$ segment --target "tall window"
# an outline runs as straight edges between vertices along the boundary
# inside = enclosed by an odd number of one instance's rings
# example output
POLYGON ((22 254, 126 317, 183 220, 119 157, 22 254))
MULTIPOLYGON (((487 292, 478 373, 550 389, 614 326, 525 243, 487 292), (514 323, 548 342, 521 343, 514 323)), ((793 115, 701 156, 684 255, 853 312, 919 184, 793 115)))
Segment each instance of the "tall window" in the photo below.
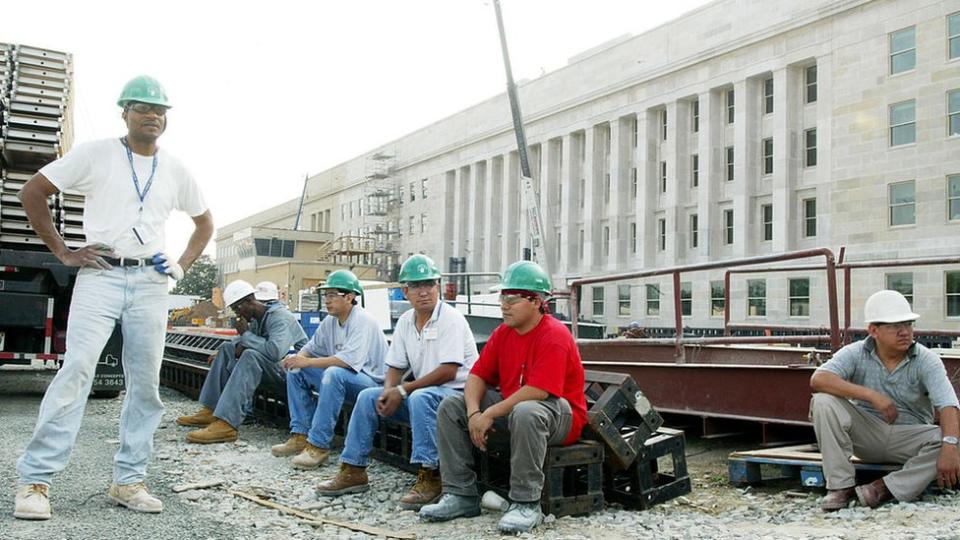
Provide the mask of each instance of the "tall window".
POLYGON ((584 257, 584 229, 579 229, 578 234, 578 258, 582 261, 584 257))
POLYGON ((630 253, 636 253, 637 249, 637 226, 636 222, 630 222, 630 253))
POLYGON ((610 226, 603 226, 603 256, 609 256, 610 248, 610 226))
POLYGON ((734 241, 734 217, 732 209, 727 209, 723 211, 724 225, 724 244, 731 245, 734 241))
POLYGON ((915 181, 909 181, 891 184, 889 186, 889 220, 890 226, 909 225, 915 224, 916 220, 916 216, 915 181))
POLYGON ((734 91, 735 90, 731 89, 726 92, 726 120, 728 124, 734 123, 735 119, 735 96, 734 91))
POLYGON ((631 289, 629 285, 618 285, 618 316, 630 316, 632 312, 631 301, 631 289))
POLYGON ((427 180, 428 179, 425 178, 421 179, 421 197, 422 199, 426 199, 428 195, 427 184, 427 180))
POLYGON ((602 316, 604 313, 604 288, 601 286, 594 286, 592 289, 592 295, 593 315, 598 316, 602 316))
POLYGON ((773 238, 773 204, 766 204, 761 206, 762 230, 762 237, 763 241, 771 241, 773 238))
POLYGON ((411 182, 409 186, 409 188, 410 202, 414 202, 416 199, 415 183, 411 182))
POLYGON ((945 277, 946 285, 946 313, 947 317, 960 317, 960 272, 955 271, 951 272, 947 272, 945 277))
POLYGON ((904 272, 900 273, 891 273, 886 275, 886 288, 892 290, 899 292, 912 304, 913 300, 914 285, 913 284, 913 274, 909 272, 904 272))
POLYGON ((421 219, 420 218, 421 225, 420 230, 421 234, 426 232, 427 222, 427 215, 426 213, 422 213, 420 217, 421 219))
POLYGON ((399 186, 399 194, 398 201, 400 206, 403 206, 405 199, 404 190, 403 186, 399 186))
POLYGON ((662 140, 667 140, 667 111, 663 109, 660 113, 661 135, 662 140))
POLYGON ((638 135, 639 124, 636 118, 637 117, 633 117, 631 123, 632 132, 631 133, 631 146, 635 149, 638 145, 638 135))
POLYGON ((658 245, 659 251, 665 251, 666 245, 666 220, 662 218, 658 220, 658 245))
POLYGON ((694 100, 692 103, 692 132, 699 132, 699 100, 694 100))
POLYGON ((955 90, 948 93, 948 136, 960 135, 960 90, 955 90))
POLYGON ((769 114, 773 113, 774 107, 774 82, 772 77, 764 80, 764 114, 769 114))
POLYGON ((890 61, 890 74, 895 74, 914 69, 916 64, 916 54, 915 27, 911 26, 891 33, 889 35, 890 61))
POLYGON ((680 287, 681 311, 681 316, 692 316, 692 282, 681 282, 680 287))
POLYGON ((728 181, 734 181, 734 146, 728 146, 725 150, 726 179, 728 181))
POLYGON ((960 12, 952 14, 947 17, 948 25, 948 35, 949 49, 948 58, 953 59, 960 58, 960 12))
POLYGON ((769 175, 773 173, 773 138, 767 138, 762 140, 763 156, 763 175, 769 175))
POLYGON ((638 169, 634 166, 631 170, 631 185, 630 190, 631 198, 636 199, 638 192, 638 169))
POLYGON ((690 247, 694 248, 698 247, 698 214, 690 214, 690 247))
POLYGON ((666 193, 667 189, 667 161, 660 161, 660 189, 661 193, 666 193))
POLYGON ((889 113, 890 146, 895 146, 914 143, 916 138, 915 129, 915 100, 904 101, 890 106, 889 113))
POLYGON ((582 210, 584 207, 585 196, 586 186, 586 182, 585 178, 581 178, 580 181, 578 197, 579 199, 579 206, 582 210))
POLYGON ((725 308, 724 287, 724 281, 710 281, 710 316, 714 317, 723 316, 725 308))
POLYGON ((747 315, 753 317, 761 317, 766 316, 766 284, 764 279, 759 279, 755 280, 747 280, 748 296, 748 304, 747 315))
POLYGON ((960 175, 952 175, 947 177, 947 187, 948 195, 947 206, 948 220, 953 221, 960 220, 960 175))
POLYGON ((805 74, 805 103, 812 103, 817 101, 817 65, 806 67, 805 74))
POLYGON ((809 317, 810 311, 809 278, 797 278, 795 279, 789 279, 789 313, 791 317, 809 317))
POLYGON ((658 285, 652 284, 648 284, 645 286, 646 298, 646 315, 651 316, 658 316, 660 311, 660 291, 658 285))
POLYGON ((817 132, 816 128, 812 128, 804 131, 805 149, 805 167, 814 167, 817 163, 817 132))
POLYGON ((415 216, 409 216, 408 219, 408 232, 409 234, 413 234, 415 230, 415 216))
POLYGON ((605 204, 608 204, 610 202, 611 194, 611 181, 609 173, 605 173, 604 177, 603 194, 605 204))
POLYGON ((817 203, 815 198, 803 200, 804 222, 804 236, 809 238, 817 236, 817 203))
POLYGON ((691 183, 692 187, 698 187, 699 183, 699 155, 694 153, 691 157, 691 183))

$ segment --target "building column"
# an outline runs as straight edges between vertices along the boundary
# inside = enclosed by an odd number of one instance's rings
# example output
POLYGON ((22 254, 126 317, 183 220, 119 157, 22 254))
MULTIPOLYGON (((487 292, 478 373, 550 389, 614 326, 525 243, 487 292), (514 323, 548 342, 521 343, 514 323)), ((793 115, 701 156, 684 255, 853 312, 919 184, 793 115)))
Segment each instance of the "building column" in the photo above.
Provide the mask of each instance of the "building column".
POLYGON ((637 113, 637 123, 638 143, 635 156, 635 163, 638 170, 638 195, 636 203, 637 236, 638 240, 637 251, 637 263, 642 268, 651 268, 655 266, 656 232, 655 212, 659 186, 659 163, 657 153, 657 132, 658 128, 656 114, 648 109, 637 113))
POLYGON ((800 170, 796 156, 798 152, 790 152, 791 140, 798 140, 801 154, 803 146, 803 126, 799 124, 797 111, 802 111, 798 93, 801 84, 797 79, 798 70, 794 68, 783 68, 773 72, 774 96, 773 130, 774 160, 774 168, 772 180, 773 228, 773 249, 774 253, 790 251, 796 248, 798 235, 796 190, 797 178, 800 170))
POLYGON ((569 133, 562 136, 560 152, 560 170, 558 174, 560 185, 557 189, 561 190, 559 220, 561 229, 562 245, 558 248, 559 261, 558 270, 563 269, 563 279, 569 276, 576 253, 577 230, 575 217, 579 209, 574 209, 577 204, 576 193, 576 186, 579 181, 577 173, 573 165, 575 158, 573 147, 576 141, 576 137, 569 133))
POLYGON ((518 243, 519 233, 518 221, 520 192, 518 188, 519 174, 519 160, 518 155, 516 151, 508 153, 503 159, 501 203, 503 210, 503 231, 500 244, 501 254, 500 258, 504 268, 519 259, 517 252, 517 246, 523 243, 518 243))
POLYGON ((488 221, 484 225, 484 260, 489 268, 497 271, 501 271, 500 262, 502 228, 502 205, 497 202, 497 198, 501 195, 503 168, 503 156, 496 156, 487 160, 487 182, 485 183, 484 198, 491 202, 488 221))
POLYGON ((630 134, 628 130, 630 125, 628 119, 621 117, 611 121, 609 130, 610 142, 610 153, 608 163, 608 172, 610 176, 610 202, 608 206, 608 218, 610 229, 610 252, 605 265, 607 270, 612 272, 622 268, 623 264, 626 260, 628 246, 624 236, 629 234, 625 216, 626 212, 626 202, 630 200, 630 192, 629 179, 625 177, 624 172, 628 170, 626 163, 630 134))
MULTIPOLYGON (((468 241, 466 235, 466 228, 469 212, 468 200, 465 196, 470 182, 470 165, 458 167, 455 171, 453 211, 454 215, 454 227, 452 252, 454 257, 462 257, 466 255, 468 241)), ((415 190, 416 185, 412 186, 415 190)))
POLYGON ((716 203, 719 198, 720 186, 724 180, 722 176, 723 155, 724 150, 719 143, 723 123, 720 117, 722 112, 720 92, 707 91, 700 94, 698 98, 699 116, 699 130, 696 143, 699 157, 699 176, 697 192, 698 233, 699 238, 697 254, 703 260, 710 260, 711 256, 718 252, 723 240, 722 212, 719 211, 716 203))
POLYGON ((597 152, 595 146, 598 139, 596 135, 597 126, 591 126, 584 130, 585 143, 583 147, 585 152, 582 162, 581 178, 585 178, 583 198, 583 209, 581 213, 582 227, 584 231, 584 255, 579 267, 585 273, 598 266, 599 252, 599 236, 601 227, 598 222, 600 214, 598 200, 602 201, 602 196, 597 188, 598 180, 598 170, 601 160, 596 158, 597 152))
POLYGON ((758 235, 756 228, 757 221, 755 199, 757 181, 759 170, 759 116, 758 85, 753 81, 741 80, 734 83, 735 99, 734 154, 734 184, 732 188, 734 217, 734 235, 733 256, 737 258, 755 254, 758 235))

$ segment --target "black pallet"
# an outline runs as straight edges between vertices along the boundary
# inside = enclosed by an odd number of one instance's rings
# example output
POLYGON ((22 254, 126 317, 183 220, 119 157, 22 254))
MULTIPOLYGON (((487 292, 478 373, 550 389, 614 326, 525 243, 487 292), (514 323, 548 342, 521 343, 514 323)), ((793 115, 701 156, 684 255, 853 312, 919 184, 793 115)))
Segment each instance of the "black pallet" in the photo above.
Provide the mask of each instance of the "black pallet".
POLYGON ((691 485, 686 466, 684 435, 682 431, 665 428, 660 428, 657 433, 646 441, 633 464, 625 470, 618 471, 608 467, 606 471, 604 493, 609 501, 617 502, 629 509, 646 509, 691 491, 691 485), (674 469, 671 474, 659 471, 658 458, 670 455, 674 469))
POLYGON ((381 418, 379 424, 379 428, 374 438, 371 456, 376 459, 406 471, 416 473, 420 465, 410 463, 413 442, 411 430, 409 424, 405 422, 398 422, 387 419, 381 418))
POLYGON ((626 374, 586 370, 585 375, 585 395, 587 400, 589 429, 584 430, 584 437, 598 440, 606 446, 606 457, 608 464, 618 469, 625 469, 631 465, 641 450, 645 441, 663 425, 663 419, 642 393, 633 378, 626 374))

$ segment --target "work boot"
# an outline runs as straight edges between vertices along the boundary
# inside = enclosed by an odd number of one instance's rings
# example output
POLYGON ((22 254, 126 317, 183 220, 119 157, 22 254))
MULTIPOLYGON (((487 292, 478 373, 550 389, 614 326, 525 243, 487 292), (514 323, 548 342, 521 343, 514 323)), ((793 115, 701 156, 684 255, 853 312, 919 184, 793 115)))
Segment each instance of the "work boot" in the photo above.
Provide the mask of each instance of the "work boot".
POLYGON ((830 512, 840 510, 847 507, 852 498, 855 496, 855 489, 851 487, 852 488, 848 488, 833 490, 829 490, 827 495, 822 498, 820 502, 821 509, 826 512, 830 512))
POLYGON ((216 419, 213 410, 204 406, 196 414, 177 417, 176 424, 183 426, 206 426, 210 424, 216 419))
POLYGON ((341 467, 338 473, 334 478, 323 481, 317 486, 316 490, 317 496, 338 496, 346 494, 364 492, 369 489, 368 479, 365 467, 358 467, 345 463, 341 463, 341 467))
POLYGON ((274 445, 271 448, 272 455, 276 457, 287 457, 296 455, 302 452, 308 443, 305 434, 296 433, 292 433, 286 442, 282 444, 274 445))
POLYGON ((875 508, 887 501, 893 498, 882 478, 880 478, 871 483, 859 486, 855 488, 858 499, 861 505, 875 508))
POLYGON ((539 502, 521 503, 512 501, 507 511, 499 521, 498 528, 502 533, 523 533, 528 532, 542 523, 544 516, 539 502))
POLYGON ((479 497, 475 496, 470 497, 457 495, 449 493, 443 493, 441 497, 437 503, 425 505, 419 511, 420 521, 433 522, 447 521, 459 517, 474 517, 480 515, 479 497))
POLYGON ((239 433, 228 423, 218 418, 214 418, 213 422, 203 429, 193 431, 187 434, 186 438, 188 442, 203 444, 231 442, 236 441, 239 433))
POLYGON ((301 452, 293 458, 292 462, 293 468, 304 470, 311 470, 317 468, 326 461, 329 455, 329 450, 314 446, 306 441, 305 446, 301 452))
POLYGON ((119 505, 123 506, 135 511, 147 513, 160 513, 163 509, 163 502, 150 494, 143 482, 137 482, 135 483, 122 485, 113 483, 108 492, 108 497, 119 505))
POLYGON ((442 486, 439 471, 435 469, 429 469, 421 467, 418 473, 418 477, 416 482, 409 492, 400 499, 400 505, 403 509, 410 510, 419 510, 425 505, 434 503, 440 497, 442 490, 442 486))
POLYGON ((46 520, 51 518, 51 508, 48 495, 49 487, 43 484, 19 484, 16 490, 15 501, 14 517, 19 519, 38 520, 46 520))

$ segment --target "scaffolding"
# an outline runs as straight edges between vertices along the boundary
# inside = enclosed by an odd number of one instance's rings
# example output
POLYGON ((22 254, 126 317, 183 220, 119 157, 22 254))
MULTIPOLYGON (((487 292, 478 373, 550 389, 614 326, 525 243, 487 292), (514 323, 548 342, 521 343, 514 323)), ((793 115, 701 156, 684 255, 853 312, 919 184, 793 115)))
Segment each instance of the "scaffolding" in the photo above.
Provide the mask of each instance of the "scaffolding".
POLYGON ((363 218, 361 230, 365 238, 369 239, 371 264, 377 267, 379 280, 394 281, 399 263, 400 191, 398 178, 396 174, 396 154, 377 152, 367 158, 366 163, 361 214, 363 218))

